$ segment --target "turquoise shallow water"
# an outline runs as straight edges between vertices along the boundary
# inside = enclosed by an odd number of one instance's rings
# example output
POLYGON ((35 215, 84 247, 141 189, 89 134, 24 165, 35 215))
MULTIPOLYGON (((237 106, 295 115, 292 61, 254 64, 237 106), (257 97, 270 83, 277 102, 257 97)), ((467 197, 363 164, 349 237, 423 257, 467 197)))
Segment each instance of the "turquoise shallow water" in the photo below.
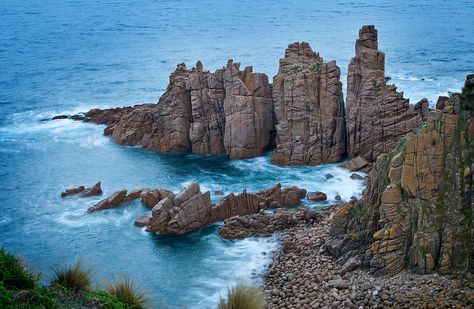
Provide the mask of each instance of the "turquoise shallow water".
MULTIPOLYGON (((222 158, 161 154, 119 146, 101 135, 103 127, 66 120, 41 121, 56 114, 73 113, 96 107, 122 106, 143 102, 156 102, 167 85, 169 74, 180 61, 192 65, 199 59, 211 70, 222 67, 230 57, 272 77, 288 43, 305 40, 327 60, 335 59, 341 68, 345 85, 347 65, 354 52, 354 44, 359 28, 364 24, 376 24, 379 30, 379 47, 386 52, 386 72, 413 103, 425 96, 434 102, 438 95, 459 89, 467 73, 474 71, 473 1, 467 1, 297 1, 136 1, 112 0, 104 1, 2 0, 0 7, 0 245, 25 258, 35 270, 48 273, 52 266, 65 264, 81 256, 96 268, 94 273, 99 284, 105 278, 128 274, 173 307, 201 308, 214 306, 219 291, 239 278, 257 281, 277 244, 276 238, 223 241, 217 235, 215 226, 181 237, 165 237, 153 236, 133 226, 133 220, 146 210, 138 203, 119 209, 91 215, 85 214, 85 210, 100 198, 60 200, 59 192, 67 187, 102 181, 105 195, 122 188, 162 187, 177 191, 191 181, 199 181, 204 190, 222 189, 226 192, 239 192, 246 187, 249 191, 267 188, 278 182, 327 192, 331 199, 338 193, 346 200, 363 189, 361 182, 349 179, 349 173, 330 165, 316 167, 282 168, 271 165, 267 157, 232 162, 222 158), (328 171, 337 177, 328 181, 323 177, 328 171)), ((321 206, 305 203, 309 207, 321 206)))

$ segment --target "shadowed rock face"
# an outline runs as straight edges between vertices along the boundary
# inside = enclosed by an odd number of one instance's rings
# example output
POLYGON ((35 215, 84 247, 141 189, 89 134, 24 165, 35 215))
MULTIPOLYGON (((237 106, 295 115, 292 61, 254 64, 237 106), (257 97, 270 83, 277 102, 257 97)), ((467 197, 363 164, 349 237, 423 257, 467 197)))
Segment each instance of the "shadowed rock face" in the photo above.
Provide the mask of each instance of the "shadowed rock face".
POLYGON ((284 58, 280 60, 279 72, 273 79, 273 96, 277 136, 276 141, 276 148, 272 157, 272 162, 283 165, 316 165, 322 163, 332 163, 340 161, 345 151, 345 112, 340 79, 340 70, 335 61, 324 63, 323 59, 313 51, 307 42, 290 44, 286 50, 284 58))
POLYGON ((202 64, 198 62, 195 70, 191 70, 187 82, 187 89, 190 93, 192 117, 192 121, 189 135, 191 143, 191 149, 193 153, 220 155, 225 154, 224 139, 225 120, 224 105, 224 99, 226 95, 224 89, 224 69, 220 69, 213 73, 203 71, 202 64))
POLYGON ((224 101, 225 121, 225 130, 224 143, 226 152, 231 159, 248 158, 263 155, 269 145, 270 139, 270 134, 273 129, 272 95, 267 75, 260 73, 252 73, 252 67, 246 67, 243 72, 239 70, 240 64, 229 61, 224 72, 224 84, 226 96, 224 101))
POLYGON ((393 274, 408 267, 419 273, 439 272, 444 273, 455 273, 474 269, 474 224, 473 220, 474 202, 474 146, 474 75, 469 75, 461 94, 455 94, 444 102, 444 109, 415 134, 408 135, 397 149, 388 155, 381 155, 370 174, 370 179, 365 196, 361 201, 344 205, 335 213, 331 231, 333 237, 327 244, 328 251, 344 261, 354 256, 359 256, 365 265, 370 266, 374 274, 393 274))
POLYGON ((350 157, 360 156, 373 163, 379 154, 389 152, 397 147, 400 138, 418 128, 422 122, 422 116, 426 111, 427 105, 420 104, 420 108, 416 110, 409 104, 409 100, 403 98, 403 93, 398 93, 395 86, 386 84, 385 77, 385 54, 378 50, 377 30, 372 26, 364 26, 359 33, 359 38, 356 42, 355 50, 356 54, 352 59, 348 69, 347 98, 346 102, 347 110, 347 133, 348 153, 350 157))
POLYGON ((193 231, 208 225, 236 216, 241 216, 256 213, 263 209, 271 207, 296 206, 305 195, 307 190, 292 187, 281 189, 280 183, 267 190, 263 190, 256 193, 248 193, 245 191, 236 195, 232 193, 223 198, 218 205, 211 204, 210 192, 201 193, 199 183, 193 183, 184 189, 176 195, 171 194, 166 198, 162 200, 153 208, 151 218, 147 230, 161 234, 181 234, 193 231))

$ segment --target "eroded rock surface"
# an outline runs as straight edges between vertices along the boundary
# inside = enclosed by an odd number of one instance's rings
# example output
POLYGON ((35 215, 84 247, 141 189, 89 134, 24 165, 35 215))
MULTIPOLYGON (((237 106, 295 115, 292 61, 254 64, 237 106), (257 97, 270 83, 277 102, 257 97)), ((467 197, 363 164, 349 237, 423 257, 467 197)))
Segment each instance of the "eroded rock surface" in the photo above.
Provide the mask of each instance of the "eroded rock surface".
POLYGON ((281 231, 312 220, 317 220, 320 218, 320 214, 316 211, 302 209, 297 211, 293 211, 285 209, 278 209, 273 213, 263 211, 259 213, 243 216, 236 216, 224 221, 224 225, 219 228, 219 234, 226 239, 241 239, 253 236, 271 236, 274 232, 281 231))
POLYGON ((121 145, 140 145, 147 149, 163 152, 182 152, 189 151, 202 154, 227 155, 232 159, 248 158, 263 155, 269 146, 271 133, 273 129, 272 95, 267 76, 261 73, 253 73, 251 66, 239 71, 240 64, 229 61, 227 66, 212 73, 204 71, 202 63, 198 61, 196 68, 188 69, 180 63, 170 77, 168 88, 157 104, 145 104, 132 107, 105 109, 107 110, 93 109, 84 115, 83 120, 107 125, 103 133, 110 136, 121 145))
POLYGON ((272 157, 272 162, 283 165, 316 165, 322 163, 332 163, 340 161, 345 151, 345 111, 342 92, 342 84, 340 80, 340 70, 335 61, 325 63, 321 57, 311 49, 307 42, 289 44, 285 52, 285 57, 280 60, 279 72, 273 79, 273 95, 277 136, 276 141, 276 147, 272 157))
POLYGON ((61 193, 61 197, 66 197, 68 196, 80 194, 80 197, 88 197, 102 194, 101 183, 102 182, 97 182, 97 183, 90 187, 81 186, 73 188, 68 189, 62 192, 61 193))
POLYGON ((237 195, 232 193, 223 198, 218 205, 211 204, 210 192, 201 193, 199 183, 193 183, 176 195, 172 194, 158 203, 152 210, 152 217, 147 230, 161 234, 183 234, 235 216, 242 216, 259 212, 260 210, 272 207, 293 206, 297 205, 301 199, 305 196, 306 190, 295 187, 291 187, 282 189, 280 183, 267 190, 263 190, 256 193, 249 193, 245 191, 237 195))
POLYGON ((365 196, 362 200, 342 206, 334 216, 331 232, 333 238, 327 242, 327 250, 344 261, 354 256, 359 256, 364 265, 369 266, 374 274, 395 274, 406 268, 412 269, 419 273, 456 273, 474 269, 474 251, 472 214, 474 209, 474 178, 471 172, 474 166, 474 75, 469 75, 461 94, 455 94, 445 102, 443 111, 420 129, 417 134, 408 135, 394 152, 380 156, 371 173, 365 196))
POLYGON ((89 197, 99 195, 103 192, 101 188, 101 183, 100 181, 98 182, 92 186, 91 187, 85 188, 85 190, 81 192, 81 197, 89 197))
POLYGON ((417 129, 428 115, 427 106, 420 103, 418 110, 410 105, 408 100, 403 97, 403 93, 399 93, 394 85, 387 85, 385 77, 385 54, 378 50, 378 42, 377 31, 374 26, 364 26, 359 32, 359 38, 356 42, 355 51, 355 57, 351 60, 348 70, 347 97, 346 103, 347 109, 347 135, 348 153, 350 157, 360 156, 373 163, 379 154, 389 152, 396 148, 401 137, 417 129))
POLYGON ((114 192, 113 194, 97 203, 92 207, 91 207, 86 211, 90 212, 103 211, 101 210, 116 208, 122 204, 125 200, 127 196, 127 191, 128 190, 125 189, 114 192))
POLYGON ((66 191, 61 192, 61 197, 63 198, 69 196, 78 194, 84 191, 85 189, 85 187, 83 186, 78 186, 80 187, 71 188, 64 190, 66 191))

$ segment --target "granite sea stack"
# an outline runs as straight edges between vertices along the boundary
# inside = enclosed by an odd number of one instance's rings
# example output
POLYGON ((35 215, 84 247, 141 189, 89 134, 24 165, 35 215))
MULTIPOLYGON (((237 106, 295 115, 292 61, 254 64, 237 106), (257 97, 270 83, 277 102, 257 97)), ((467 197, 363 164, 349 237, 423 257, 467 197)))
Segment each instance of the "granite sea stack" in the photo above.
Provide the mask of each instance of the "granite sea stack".
POLYGON ((474 75, 469 75, 461 94, 455 94, 445 101, 443 110, 415 134, 410 134, 401 140, 398 148, 392 153, 380 155, 371 173, 365 196, 361 201, 349 203, 340 208, 334 216, 331 228, 332 239, 327 242, 326 249, 343 262, 355 257, 363 265, 369 266, 374 274, 394 274, 404 269, 411 269, 419 273, 457 273, 474 270, 474 223, 473 219, 474 201, 474 75))
POLYGON ((229 60, 227 66, 212 73, 203 70, 202 62, 198 62, 195 68, 189 69, 183 64, 179 64, 170 77, 170 82, 166 91, 157 104, 145 104, 131 107, 102 110, 94 109, 85 114, 85 120, 107 125, 104 133, 123 145, 140 145, 147 149, 163 152, 181 152, 190 151, 201 154, 228 155, 232 160, 260 156, 268 149, 273 128, 272 95, 271 88, 266 75, 261 73, 253 73, 251 66, 240 71, 240 64, 229 60))
MULTIPOLYGON (((325 62, 306 42, 290 44, 280 62, 278 72, 271 85, 266 74, 253 72, 251 66, 240 71, 240 64, 229 60, 226 66, 212 73, 204 69, 199 60, 194 68, 188 69, 181 63, 171 75, 168 87, 157 104, 145 104, 128 107, 102 110, 94 109, 82 116, 78 115, 69 118, 108 125, 104 132, 122 145, 140 145, 147 149, 162 152, 191 152, 199 154, 226 155, 231 159, 245 159, 263 155, 268 150, 274 150, 271 161, 280 165, 314 165, 339 162, 346 154, 350 158, 360 158, 367 162, 367 170, 379 154, 391 151, 398 145, 398 140, 406 134, 414 131, 424 122, 434 117, 425 98, 412 107, 395 86, 386 84, 384 53, 378 50, 377 31, 374 26, 365 26, 360 30, 355 49, 356 54, 349 65, 346 110, 343 99, 340 70, 335 61, 325 62)), ((439 107, 445 102, 440 98, 439 107)), ((61 114, 58 119, 68 117, 61 114)))
POLYGON ((428 107, 428 102, 424 100, 419 104, 417 109, 409 104, 409 100, 403 98, 403 93, 399 93, 394 85, 387 85, 385 74, 385 54, 378 50, 378 40, 377 31, 374 26, 363 26, 359 33, 359 38, 356 42, 355 49, 355 55, 348 66, 347 98, 346 102, 347 110, 347 150, 350 158, 360 156, 370 162, 374 162, 379 154, 388 152, 396 148, 401 137, 417 129, 429 114, 428 107))
POLYGON ((285 57, 280 60, 279 73, 273 78, 273 90, 274 108, 277 134, 276 139, 276 147, 272 157, 272 162, 281 165, 317 165, 323 163, 334 163, 340 161, 345 151, 345 111, 342 92, 342 84, 340 80, 340 70, 335 61, 325 63, 321 57, 311 49, 307 42, 290 44, 285 52, 285 57))

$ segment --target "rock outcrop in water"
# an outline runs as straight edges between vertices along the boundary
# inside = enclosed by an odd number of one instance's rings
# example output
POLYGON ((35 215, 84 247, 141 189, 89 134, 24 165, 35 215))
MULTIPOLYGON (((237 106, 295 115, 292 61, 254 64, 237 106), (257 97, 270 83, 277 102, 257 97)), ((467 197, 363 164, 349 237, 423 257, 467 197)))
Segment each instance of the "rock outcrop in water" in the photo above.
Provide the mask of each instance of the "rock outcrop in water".
POLYGON ((445 102, 442 112, 424 126, 415 134, 410 134, 400 142, 400 146, 394 152, 380 156, 371 173, 365 196, 361 201, 343 205, 334 216, 331 231, 333 238, 327 242, 327 250, 344 262, 353 257, 357 257, 363 265, 369 266, 374 274, 394 274, 405 268, 412 269, 419 273, 439 272, 444 273, 454 273, 474 270, 474 224, 473 220, 474 202, 474 105, 474 75, 469 75, 464 87, 462 94, 455 94, 445 102))
POLYGON ((273 129, 272 97, 271 88, 266 75, 261 73, 253 73, 251 67, 247 67, 241 72, 239 68, 240 64, 229 61, 226 67, 212 73, 203 70, 202 62, 198 62, 194 68, 188 70, 184 64, 179 64, 175 72, 171 74, 169 86, 157 104, 147 104, 131 107, 102 110, 94 109, 85 114, 84 120, 107 125, 104 133, 123 145, 140 145, 147 149, 163 152, 181 152, 190 151, 201 154, 227 155, 232 159, 248 158, 263 155, 269 146, 271 133, 273 129))
MULTIPOLYGON (((139 188, 141 189, 136 189, 129 192, 125 189, 114 192, 113 194, 95 204, 94 206, 89 208, 87 212, 94 212, 109 209, 117 208, 121 206, 132 202, 135 200, 140 198, 143 205, 150 208, 154 206, 160 201, 172 194, 172 192, 165 189, 159 189, 139 188)), ((97 188, 98 184, 100 189, 100 182, 91 188, 92 189, 97 188)))
POLYGON ((89 197, 102 194, 101 183, 102 182, 97 182, 96 184, 90 187, 86 188, 86 187, 82 185, 78 187, 68 189, 62 192, 61 193, 61 197, 63 198, 68 196, 80 194, 81 197, 89 197))
POLYGON ((284 165, 315 165, 323 163, 334 163, 340 161, 345 151, 345 111, 342 92, 342 84, 340 80, 340 70, 335 61, 325 63, 321 57, 311 49, 307 42, 289 44, 285 52, 285 57, 280 60, 279 72, 273 79, 273 96, 277 136, 276 137, 276 147, 272 157, 272 163, 284 165))
POLYGON ((201 193, 199 183, 192 183, 176 195, 172 194, 158 203, 152 210, 152 215, 147 230, 161 234, 184 234, 226 219, 236 216, 241 216, 256 213, 263 209, 271 207, 296 206, 305 195, 306 190, 295 187, 281 189, 281 185, 279 184, 267 190, 263 190, 256 193, 248 193, 245 191, 237 195, 232 193, 223 198, 218 205, 211 204, 210 192, 201 193))
MULTIPOLYGON (((385 54, 378 50, 377 31, 374 26, 365 26, 360 30, 355 49, 356 53, 348 67, 347 112, 344 106, 340 70, 335 61, 326 62, 304 42, 290 44, 285 52, 285 57, 280 60, 279 71, 270 85, 265 74, 252 72, 252 66, 240 71, 240 64, 229 60, 226 66, 212 73, 204 70, 202 63, 198 61, 195 68, 189 69, 180 63, 170 77, 168 88, 157 104, 146 104, 129 107, 103 110, 93 109, 83 116, 71 117, 108 125, 104 132, 122 145, 140 145, 147 149, 163 152, 182 152, 191 151, 199 154, 226 155, 233 159, 249 158, 263 155, 265 151, 275 147, 271 161, 277 165, 313 165, 339 162, 347 153, 350 158, 360 157, 372 164, 379 154, 389 152, 395 148, 399 139, 433 117, 426 99, 421 100, 413 107, 393 85, 387 85, 385 74, 385 54)), ((444 104, 442 99, 438 105, 444 104)))
POLYGON ((385 54, 378 50, 378 42, 377 31, 374 26, 363 26, 359 33, 359 38, 356 42, 355 55, 352 59, 348 69, 347 98, 346 102, 347 110, 347 150, 350 157, 360 156, 373 163, 379 154, 389 152, 396 148, 401 137, 415 130, 423 121, 423 116, 428 113, 426 104, 421 103, 417 110, 409 104, 409 100, 403 98, 403 93, 399 93, 394 85, 386 85, 385 68, 385 54))

